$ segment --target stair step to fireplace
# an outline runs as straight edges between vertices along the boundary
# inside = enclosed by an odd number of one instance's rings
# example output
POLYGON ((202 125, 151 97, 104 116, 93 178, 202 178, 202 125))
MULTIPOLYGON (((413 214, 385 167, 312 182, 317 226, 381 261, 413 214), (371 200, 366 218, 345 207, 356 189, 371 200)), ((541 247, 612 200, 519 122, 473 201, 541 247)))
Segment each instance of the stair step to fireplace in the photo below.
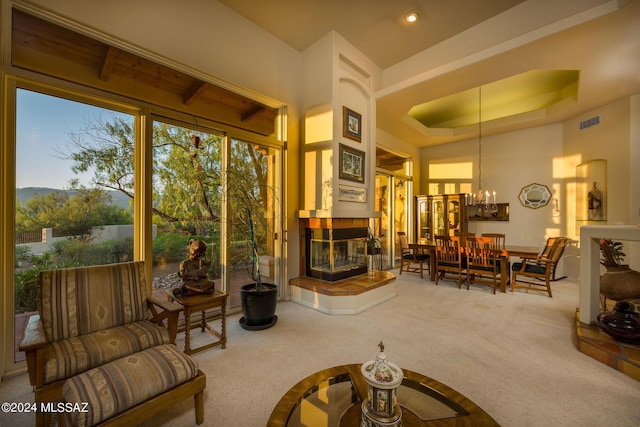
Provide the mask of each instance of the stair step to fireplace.
POLYGON ((395 275, 387 271, 374 271, 371 273, 367 273, 332 282, 309 277, 300 277, 290 280, 292 300, 306 306, 328 314, 357 314, 396 296, 395 275))

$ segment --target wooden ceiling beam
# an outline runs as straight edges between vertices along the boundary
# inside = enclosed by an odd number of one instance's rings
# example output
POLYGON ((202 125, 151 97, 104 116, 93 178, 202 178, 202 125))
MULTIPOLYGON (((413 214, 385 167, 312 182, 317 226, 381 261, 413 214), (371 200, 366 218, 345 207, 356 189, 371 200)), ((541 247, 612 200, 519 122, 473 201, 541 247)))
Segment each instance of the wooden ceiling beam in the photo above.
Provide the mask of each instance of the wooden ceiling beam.
POLYGON ((118 49, 114 47, 109 46, 107 50, 101 67, 100 74, 100 80, 104 81, 108 81, 111 75, 114 66, 116 62, 118 53, 118 49))
POLYGON ((248 121, 261 112, 265 110, 265 107, 261 105, 257 105, 245 112, 241 114, 241 121, 244 122, 248 121))
POLYGON ((12 13, 12 64, 36 72, 137 99, 197 115, 264 135, 273 135, 277 109, 262 105, 254 100, 127 51, 107 44, 14 9, 12 13))
POLYGON ((195 100, 203 94, 205 87, 207 83, 199 80, 195 80, 188 90, 187 90, 183 96, 183 104, 188 105, 192 104, 195 100))

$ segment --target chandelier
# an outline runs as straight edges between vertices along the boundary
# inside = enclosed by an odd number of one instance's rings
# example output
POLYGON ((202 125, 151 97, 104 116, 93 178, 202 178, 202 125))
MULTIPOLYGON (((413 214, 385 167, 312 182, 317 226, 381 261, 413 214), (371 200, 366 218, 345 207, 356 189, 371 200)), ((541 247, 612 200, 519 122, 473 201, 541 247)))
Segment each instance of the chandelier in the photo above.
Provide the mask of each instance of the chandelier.
POLYGON ((482 89, 480 85, 479 89, 478 116, 479 116, 478 123, 478 191, 475 193, 465 194, 465 204, 469 211, 469 216, 484 216, 483 213, 493 213, 498 211, 498 207, 496 201, 496 192, 494 189, 492 192, 482 189, 482 89))

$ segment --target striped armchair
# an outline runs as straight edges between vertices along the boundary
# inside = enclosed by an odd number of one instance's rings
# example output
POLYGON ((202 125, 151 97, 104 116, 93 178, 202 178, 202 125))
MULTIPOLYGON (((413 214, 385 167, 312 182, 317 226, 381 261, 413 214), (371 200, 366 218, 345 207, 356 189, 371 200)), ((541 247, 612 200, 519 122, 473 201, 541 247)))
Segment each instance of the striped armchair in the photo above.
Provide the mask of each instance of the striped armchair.
MULTIPOLYGON (((25 351, 30 380, 34 388, 36 403, 61 401, 64 380, 129 355, 163 344, 175 342, 180 308, 163 300, 156 299, 151 296, 144 277, 144 262, 138 261, 125 263, 42 271, 38 276, 38 313, 29 319, 20 350, 25 351)), ((43 426, 48 420, 38 412, 36 423, 43 426)))

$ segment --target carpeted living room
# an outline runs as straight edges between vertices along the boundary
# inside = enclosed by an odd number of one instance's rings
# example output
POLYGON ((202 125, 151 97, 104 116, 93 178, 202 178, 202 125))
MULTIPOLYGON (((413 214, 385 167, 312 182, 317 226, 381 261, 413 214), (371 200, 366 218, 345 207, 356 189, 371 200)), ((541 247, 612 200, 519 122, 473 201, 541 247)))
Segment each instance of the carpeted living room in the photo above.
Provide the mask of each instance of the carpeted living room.
MULTIPOLYGON (((492 294, 490 288, 473 286, 468 291, 449 280, 440 281, 438 285, 415 274, 396 274, 396 297, 356 315, 328 315, 293 302, 279 302, 277 307, 278 323, 263 331, 248 331, 239 326, 240 312, 228 316, 226 349, 215 348, 192 355, 207 376, 205 394, 205 426, 264 426, 281 397, 301 379, 319 370, 342 364, 363 363, 376 357, 379 342, 384 341, 386 357, 401 368, 419 372, 449 386, 475 403, 502 426, 637 426, 640 422, 640 382, 578 351, 575 323, 578 294, 578 283, 565 279, 553 283, 553 299, 542 292, 517 291, 492 294)), ((186 399, 145 421, 143 426, 194 426, 193 399, 186 399)), ((0 385, 0 399, 4 402, 33 402, 33 394, 26 373, 6 378, 0 385)), ((1 413, 0 426, 32 426, 35 415, 1 413)), ((195 332, 191 334, 194 341, 211 338, 195 332)), ((178 334, 177 347, 184 344, 184 334, 178 334)))
POLYGON ((459 0, 449 1, 227 0, 88 2, 81 0, 0 0, 0 308, 0 427, 87 425, 118 426, 315 427, 514 426, 640 426, 640 167, 640 0, 459 0))

